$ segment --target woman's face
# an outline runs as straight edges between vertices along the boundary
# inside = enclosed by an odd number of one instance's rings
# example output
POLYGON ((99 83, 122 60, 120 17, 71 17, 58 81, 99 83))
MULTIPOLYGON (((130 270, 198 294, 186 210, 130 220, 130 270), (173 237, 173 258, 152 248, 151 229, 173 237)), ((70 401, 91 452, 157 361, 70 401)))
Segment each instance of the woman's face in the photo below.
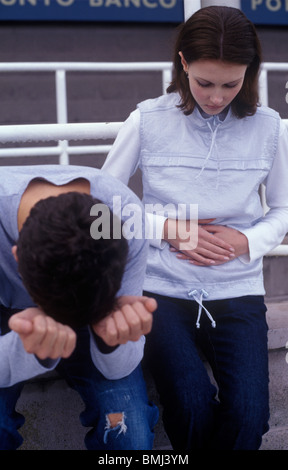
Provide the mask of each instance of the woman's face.
POLYGON ((188 64, 184 58, 182 52, 179 53, 184 70, 188 75, 190 90, 199 107, 206 113, 210 115, 215 115, 221 113, 234 99, 241 89, 243 84, 247 67, 246 65, 237 64, 226 62, 219 60, 199 60, 188 64))

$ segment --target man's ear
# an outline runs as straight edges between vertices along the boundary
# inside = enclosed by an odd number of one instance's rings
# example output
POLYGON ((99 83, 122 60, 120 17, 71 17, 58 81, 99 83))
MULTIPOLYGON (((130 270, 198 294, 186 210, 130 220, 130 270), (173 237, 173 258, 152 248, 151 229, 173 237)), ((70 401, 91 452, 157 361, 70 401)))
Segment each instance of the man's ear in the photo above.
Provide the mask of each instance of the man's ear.
POLYGON ((18 261, 17 251, 17 247, 15 244, 12 248, 12 254, 14 258, 16 261, 17 263, 18 261))

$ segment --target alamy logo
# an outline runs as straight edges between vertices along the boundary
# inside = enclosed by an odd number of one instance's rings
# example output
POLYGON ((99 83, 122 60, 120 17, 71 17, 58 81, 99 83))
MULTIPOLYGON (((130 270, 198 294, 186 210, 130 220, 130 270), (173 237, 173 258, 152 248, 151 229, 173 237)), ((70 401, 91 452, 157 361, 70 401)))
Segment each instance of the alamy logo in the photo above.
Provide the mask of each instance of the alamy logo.
POLYGON ((162 234, 163 224, 156 223, 159 218, 177 219, 182 221, 182 223, 176 224, 170 224, 168 232, 168 239, 173 240, 178 239, 180 242, 179 248, 182 250, 196 248, 198 241, 198 205, 194 204, 168 204, 164 205, 158 204, 147 204, 143 205, 132 203, 122 205, 121 196, 114 196, 111 209, 104 203, 97 203, 91 207, 90 215, 96 217, 92 223, 90 229, 90 233, 93 239, 119 239, 123 236, 128 240, 133 238, 138 239, 145 239, 149 240, 162 238, 162 234), (111 211, 113 215, 111 228, 111 211))

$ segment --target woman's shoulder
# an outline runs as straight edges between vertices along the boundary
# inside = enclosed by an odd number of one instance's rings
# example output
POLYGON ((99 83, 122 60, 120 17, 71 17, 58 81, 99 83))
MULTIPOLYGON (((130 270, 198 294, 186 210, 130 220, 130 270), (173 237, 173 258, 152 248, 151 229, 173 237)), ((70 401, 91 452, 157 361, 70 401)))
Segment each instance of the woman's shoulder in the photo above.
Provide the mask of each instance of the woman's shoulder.
POLYGON ((170 93, 172 94, 167 94, 159 96, 160 97, 148 99, 139 103, 137 107, 139 108, 141 112, 151 112, 159 110, 163 110, 172 109, 174 108, 177 109, 177 107, 180 103, 180 97, 178 93, 170 93))
POLYGON ((279 113, 275 110, 267 106, 262 105, 258 107, 257 108, 255 115, 256 117, 271 118, 279 120, 281 119, 279 113))

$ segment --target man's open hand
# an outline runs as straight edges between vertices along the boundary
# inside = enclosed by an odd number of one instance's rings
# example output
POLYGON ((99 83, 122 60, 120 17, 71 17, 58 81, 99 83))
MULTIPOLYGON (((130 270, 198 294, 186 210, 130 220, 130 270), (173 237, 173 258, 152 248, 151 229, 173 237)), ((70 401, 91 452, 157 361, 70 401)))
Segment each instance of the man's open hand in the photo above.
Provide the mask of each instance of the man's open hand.
POLYGON ((44 312, 37 308, 29 308, 11 316, 9 323, 9 327, 19 335, 23 343, 25 350, 29 353, 34 354, 41 360, 48 358, 54 359, 61 358, 68 358, 72 353, 76 344, 76 334, 70 327, 57 322, 50 317, 44 314, 44 312))
POLYGON ((123 296, 118 299, 119 308, 111 313, 105 318, 96 324, 92 325, 92 328, 97 335, 109 346, 115 346, 119 344, 124 344, 130 341, 137 341, 142 335, 146 335, 151 331, 153 318, 152 313, 156 310, 157 306, 156 300, 152 298, 137 296, 123 296))

